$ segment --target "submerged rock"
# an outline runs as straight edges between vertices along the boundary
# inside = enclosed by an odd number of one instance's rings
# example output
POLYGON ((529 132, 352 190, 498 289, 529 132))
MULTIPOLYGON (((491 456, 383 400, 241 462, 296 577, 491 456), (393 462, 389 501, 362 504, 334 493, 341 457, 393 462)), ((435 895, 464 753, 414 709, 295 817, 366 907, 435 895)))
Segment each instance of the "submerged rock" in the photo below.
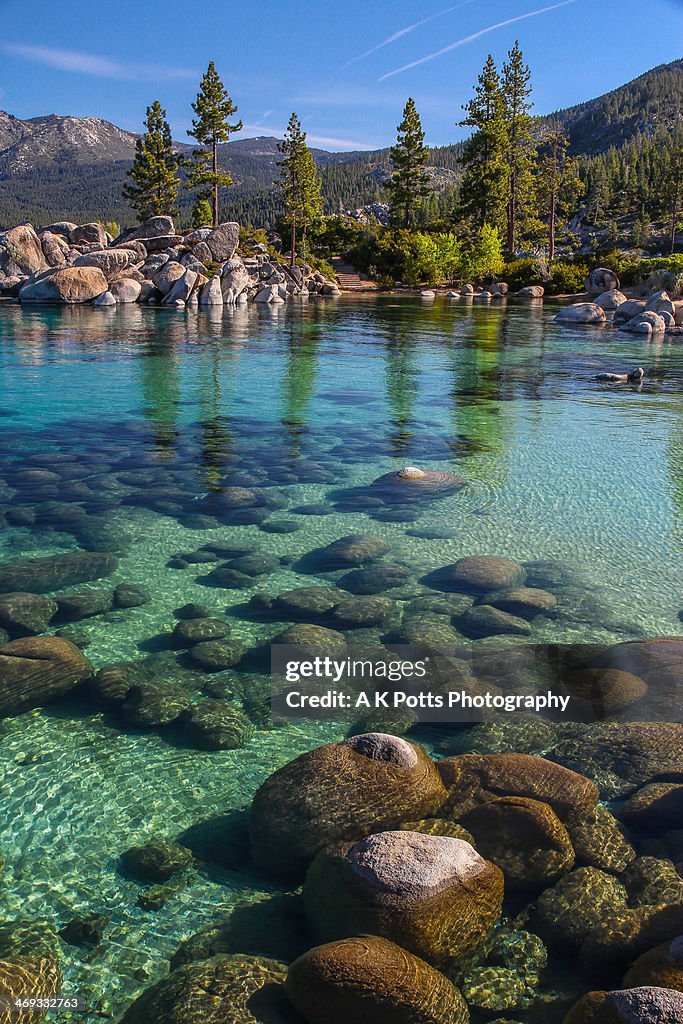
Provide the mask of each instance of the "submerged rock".
POLYGON ((213 957, 200 963, 193 963, 181 966, 159 982, 142 993, 128 1009, 122 1020, 122 1024, 225 1024, 299 1024, 297 1017, 285 998, 282 987, 287 971, 282 964, 259 957, 235 954, 213 957))
POLYGON ((10 563, 6 563, 0 566, 0 595, 18 591, 39 594, 95 580, 113 573, 119 562, 112 554, 80 551, 75 551, 62 554, 10 563))
POLYGON ((320 848, 333 841, 354 840, 376 831, 395 827, 404 821, 436 814, 445 801, 446 793, 435 766, 422 749, 399 737, 370 732, 318 748, 300 756, 270 776, 257 791, 251 808, 250 827, 253 857, 258 866, 269 873, 280 876, 300 874, 320 848))
POLYGON ((402 830, 379 833, 351 844, 333 845, 318 853, 307 873, 303 894, 308 917, 318 941, 346 938, 365 933, 382 935, 430 962, 442 963, 468 954, 482 943, 500 915, 503 896, 503 877, 500 870, 477 853, 468 842, 450 837, 402 830))
POLYGON ((577 1003, 565 1019, 564 1024, 679 1024, 683 1017, 683 993, 663 988, 646 986, 632 989, 608 992, 602 991, 590 992, 577 1003))
POLYGON ((568 945, 579 946, 595 927, 602 924, 610 913, 628 911, 628 893, 622 882, 613 876, 597 869, 588 867, 576 869, 564 877, 552 888, 546 889, 539 898, 536 907, 536 918, 534 930, 560 946, 568 945))
POLYGON ((57 611, 57 603, 52 599, 30 593, 11 593, 0 596, 0 625, 7 631, 10 636, 17 637, 38 635, 44 632, 57 611))
POLYGON ((0 647, 0 677, 2 684, 0 691, 0 715, 11 715, 40 706, 67 693, 76 686, 92 677, 92 668, 89 661, 74 645, 63 639, 55 637, 29 637, 15 640, 0 647))
POLYGON ((0 1024, 14 1024, 18 1018, 25 1024, 36 1024, 44 1019, 48 1008, 24 1009, 17 1011, 14 1001, 19 996, 41 1000, 49 1000, 59 995, 62 983, 62 972, 59 963, 52 959, 28 955, 0 961, 0 1024))
POLYGON ((625 989, 644 986, 651 986, 683 992, 683 936, 679 936, 672 941, 668 941, 641 955, 630 968, 623 979, 623 985, 625 989))
POLYGON ((254 726, 247 716, 227 700, 209 699, 193 704, 186 719, 187 729, 191 739, 200 749, 211 750, 236 749, 244 746, 254 736, 254 726))
POLYGON ((471 556, 460 559, 453 565, 442 570, 443 579, 450 584, 452 589, 471 593, 482 594, 515 588, 523 584, 526 573, 520 564, 509 559, 492 556, 471 556))
POLYGON ((121 856, 121 863, 124 870, 142 882, 164 882, 189 867, 193 861, 192 853, 185 847, 173 842, 163 839, 152 839, 142 846, 129 848, 121 856))

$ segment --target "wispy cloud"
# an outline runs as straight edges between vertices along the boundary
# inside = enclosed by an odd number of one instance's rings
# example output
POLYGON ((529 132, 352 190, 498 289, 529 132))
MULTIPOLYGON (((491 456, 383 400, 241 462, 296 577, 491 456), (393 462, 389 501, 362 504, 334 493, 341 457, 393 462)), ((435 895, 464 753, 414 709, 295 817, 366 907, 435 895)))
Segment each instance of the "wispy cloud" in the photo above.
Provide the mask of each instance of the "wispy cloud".
POLYGON ((378 78, 380 82, 435 59, 445 54, 470 43, 493 31, 526 19, 552 11, 576 2, 576 0, 562 0, 562 2, 504 20, 486 27, 443 48, 386 73, 378 78))
MULTIPOLYGON (((335 137, 323 136, 312 134, 307 132, 307 142, 315 144, 323 147, 328 146, 335 147, 341 150, 372 150, 380 147, 364 142, 335 137)), ((276 129, 263 127, 258 123, 244 124, 242 132, 248 132, 257 131, 261 134, 282 139, 285 133, 285 128, 276 129)))
POLYGON ((473 0, 461 0, 463 1, 426 17, 418 21, 398 30, 378 44, 358 55, 352 58, 342 65, 341 70, 344 70, 353 64, 364 59, 372 54, 411 33, 422 26, 436 19, 452 12, 475 1, 473 0))
POLYGON ((195 70, 164 65, 142 64, 131 64, 93 54, 48 47, 32 46, 13 43, 4 43, 0 48, 6 53, 62 71, 105 78, 127 81, 182 79, 196 77, 197 73, 195 70))

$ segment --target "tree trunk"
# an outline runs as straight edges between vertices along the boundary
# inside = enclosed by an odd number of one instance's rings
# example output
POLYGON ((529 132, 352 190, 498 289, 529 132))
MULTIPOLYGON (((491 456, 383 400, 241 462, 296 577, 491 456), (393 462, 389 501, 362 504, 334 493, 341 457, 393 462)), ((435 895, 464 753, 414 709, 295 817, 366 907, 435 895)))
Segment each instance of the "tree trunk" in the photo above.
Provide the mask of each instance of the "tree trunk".
POLYGON ((673 255, 675 248, 675 240, 679 209, 679 189, 677 185, 674 195, 672 206, 671 237, 670 235, 670 254, 673 255))
POLYGON ((514 254, 515 240, 515 221, 516 217, 515 200, 515 178, 512 174, 510 184, 511 192, 508 207, 508 221, 507 244, 508 250, 510 254, 514 254))
POLYGON ((554 187, 551 193, 550 206, 549 237, 549 259, 551 262, 554 258, 555 250, 555 236, 556 214, 556 195, 554 187))
POLYGON ((214 137, 213 146, 213 172, 214 176, 213 197, 213 227, 216 228, 219 223, 219 210, 218 206, 219 202, 218 169, 217 140, 214 137))
POLYGON ((296 223, 295 219, 292 220, 291 237, 291 249, 290 266, 293 267, 296 265, 296 223))

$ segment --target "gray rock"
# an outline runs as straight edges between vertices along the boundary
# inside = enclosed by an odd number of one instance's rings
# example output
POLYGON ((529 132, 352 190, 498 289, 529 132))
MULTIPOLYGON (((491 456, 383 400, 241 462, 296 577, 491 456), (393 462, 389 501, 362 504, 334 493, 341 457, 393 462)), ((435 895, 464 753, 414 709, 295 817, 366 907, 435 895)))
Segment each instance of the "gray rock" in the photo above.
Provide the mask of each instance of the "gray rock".
POLYGON ((56 222, 46 226, 41 231, 60 235, 69 240, 72 231, 76 229, 78 225, 72 222, 56 222))
POLYGON ((98 223, 93 222, 78 226, 71 231, 70 238, 70 242, 74 245, 78 245, 83 243, 90 244, 95 243, 101 248, 105 248, 108 243, 107 233, 103 227, 98 223))
POLYGON ((222 306, 224 302, 221 286, 221 279, 219 275, 215 275, 202 287, 199 299, 200 305, 213 306, 222 306))
POLYGON ((490 605, 478 605, 468 610, 460 620, 460 626, 468 635, 477 638, 499 635, 513 635, 530 636, 531 628, 527 621, 490 605))
POLYGON ((189 300, 195 285, 198 279, 198 275, 194 271, 187 269, 180 278, 176 280, 171 289, 162 301, 163 305, 172 305, 180 302, 185 303, 189 300))
POLYGON ((161 292, 163 296, 167 296, 171 291, 176 282, 182 278, 186 272, 186 268, 182 266, 179 262, 172 261, 168 261, 161 266, 152 276, 152 280, 155 287, 161 292))
POLYGON ((25 303, 54 303, 77 304, 91 301, 108 290, 107 279, 100 269, 95 267, 69 267, 48 271, 34 280, 30 279, 20 292, 20 302, 25 303))
POLYGON ((206 240, 206 243, 211 253, 214 260, 221 262, 231 260, 239 244, 239 224, 232 222, 227 222, 220 225, 212 231, 206 240))
POLYGON ((84 267, 98 267, 108 278, 125 269, 136 261, 136 255, 129 250, 123 249, 107 249, 105 250, 97 251, 78 256, 73 262, 73 266, 84 267))
POLYGON ((46 269, 48 265, 45 259, 40 241, 33 227, 29 224, 22 224, 0 234, 0 276, 11 277, 23 277, 37 273, 46 269))
POLYGON ((237 297, 251 284, 251 278, 243 262, 238 259, 233 259, 225 264, 221 276, 221 288, 225 301, 229 303, 236 301, 237 297))
POLYGON ((124 278, 113 283, 110 287, 110 292, 117 303, 126 304, 136 302, 141 295, 142 289, 142 284, 131 278, 124 278))
POLYGON ((615 288, 601 294, 594 299, 595 303, 605 310, 616 310, 619 306, 624 304, 627 300, 625 294, 615 288))
POLYGON ((622 325, 621 329, 631 333, 644 334, 661 333, 665 331, 667 325, 662 317, 657 313, 651 310, 644 310, 622 325))
POLYGON ((123 232, 115 239, 114 244, 118 244, 136 239, 140 240, 175 235, 175 228, 173 219, 170 216, 160 215, 149 218, 139 225, 123 232))
POLYGON ((92 303, 93 307, 99 308, 114 307, 118 304, 115 295, 110 291, 106 291, 101 295, 94 299, 92 303))
POLYGON ((626 302, 620 304, 615 311, 614 316, 614 323, 626 322, 634 317, 645 309, 645 300, 628 299, 626 302))
POLYGON ((108 590, 90 590, 81 592, 58 595, 56 600, 60 619, 68 621, 78 621, 110 611, 113 606, 113 593, 108 590))
POLYGON ((596 303, 575 303, 560 310, 554 318, 556 322, 568 322, 588 324, 600 324, 605 323, 606 319, 604 307, 596 303))
POLYGON ((53 233, 49 231, 46 231, 41 234, 40 239, 43 252, 48 266, 55 267, 62 265, 67 259, 69 252, 69 246, 65 239, 62 235, 53 233))
POLYGON ((182 245, 184 240, 182 236, 174 235, 165 236, 142 238, 140 240, 150 254, 160 253, 167 251, 176 246, 182 245))
POLYGON ((518 295, 525 298, 542 298, 544 294, 544 288, 540 285, 530 285, 532 286, 527 286, 519 290, 518 295))
POLYGON ((598 296, 604 293, 615 289, 619 289, 620 285, 619 279, 615 273, 607 268, 594 268, 589 274, 586 280, 585 285, 586 292, 591 296, 598 296))

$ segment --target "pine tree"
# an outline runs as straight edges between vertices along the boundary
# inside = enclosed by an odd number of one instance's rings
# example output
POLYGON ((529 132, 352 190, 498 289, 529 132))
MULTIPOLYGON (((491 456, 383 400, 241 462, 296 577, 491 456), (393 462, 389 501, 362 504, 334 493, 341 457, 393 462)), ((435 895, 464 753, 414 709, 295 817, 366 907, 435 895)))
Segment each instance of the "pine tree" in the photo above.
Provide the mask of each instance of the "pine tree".
POLYGON ((196 115, 188 135, 196 140, 203 149, 195 150, 187 187, 205 189, 208 185, 212 191, 213 227, 219 226, 219 188, 228 187, 234 183, 230 173, 219 171, 217 145, 229 142, 230 135, 241 130, 243 126, 242 120, 233 123, 229 120, 238 109, 231 99, 211 60, 200 84, 200 90, 192 107, 196 115))
POLYGON ((128 173, 133 182, 124 186, 122 193, 141 220, 160 215, 177 216, 178 212, 175 207, 180 187, 178 171, 183 162, 182 158, 174 152, 170 128, 166 118, 166 112, 156 99, 146 111, 145 133, 137 139, 133 164, 128 173))
POLYGON ((507 191, 508 169, 505 159, 507 142, 505 124, 505 107, 500 80, 493 58, 489 55, 475 87, 475 95, 463 108, 467 116, 459 124, 474 128, 474 132, 465 143, 462 159, 464 174, 460 193, 459 212, 479 230, 487 223, 500 228, 503 222, 507 191))
POLYGON ((424 170, 429 157, 429 150, 424 144, 424 132, 413 98, 408 98, 403 113, 403 119, 397 130, 397 141, 390 151, 390 156, 394 169, 391 182, 386 186, 390 191, 390 206, 391 224, 395 227, 412 228, 416 227, 420 210, 425 200, 431 193, 429 177, 424 170))
POLYGON ((505 107, 505 117, 507 136, 507 160, 509 169, 507 211, 507 248, 510 253, 514 253, 518 226, 533 197, 533 184, 532 169, 537 155, 533 133, 535 120, 530 113, 532 105, 529 67, 524 64, 522 51, 517 40, 503 66, 502 91, 505 107))
POLYGON ((578 174, 578 160, 568 156, 568 140, 564 132, 550 130, 543 137, 538 169, 536 189, 540 214, 548 221, 548 256, 551 261, 555 256, 556 234, 558 225, 564 223, 565 218, 575 210, 577 201, 585 191, 583 183, 578 174))
POLYGON ((323 207, 320 177, 311 153, 306 143, 306 135, 296 114, 292 112, 283 141, 278 144, 278 148, 283 157, 278 163, 280 174, 276 187, 285 208, 285 220, 291 230, 291 266, 296 264, 297 232, 301 235, 303 259, 306 255, 306 238, 308 229, 322 217, 323 207))
POLYGON ((683 129, 679 126, 674 134, 673 146, 670 153, 666 154, 663 163, 660 186, 661 196, 665 214, 669 222, 670 254, 674 253, 677 230, 680 226, 681 214, 683 210, 683 129))
POLYGON ((198 194, 192 209, 191 222, 193 228, 199 228, 211 225, 213 220, 213 211, 210 201, 210 193, 204 192, 198 194))

